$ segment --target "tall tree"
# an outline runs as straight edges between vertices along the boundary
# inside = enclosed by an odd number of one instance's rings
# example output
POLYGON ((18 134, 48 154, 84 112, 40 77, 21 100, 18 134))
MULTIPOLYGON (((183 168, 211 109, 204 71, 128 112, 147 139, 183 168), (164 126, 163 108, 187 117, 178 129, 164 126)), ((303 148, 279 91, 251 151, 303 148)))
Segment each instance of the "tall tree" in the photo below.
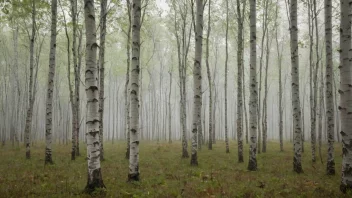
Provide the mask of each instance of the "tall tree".
POLYGON ((291 62, 292 92, 293 125, 294 133, 294 153, 293 166, 295 172, 299 173, 303 172, 301 162, 301 110, 300 106, 299 87, 299 68, 298 45, 298 38, 297 15, 297 0, 290 0, 290 28, 291 58, 291 62))
POLYGON ((197 136, 199 129, 200 124, 201 126, 201 115, 202 103, 201 99, 202 89, 202 75, 201 71, 202 53, 203 26, 203 11, 204 9, 203 0, 196 0, 196 19, 195 30, 196 28, 195 37, 195 57, 193 71, 193 81, 194 91, 193 106, 193 110, 192 141, 191 164, 192 165, 198 166, 197 153, 197 136))
POLYGON ((256 60, 257 56, 256 49, 256 0, 250 0, 250 93, 249 112, 250 136, 250 140, 249 159, 248 170, 253 171, 257 170, 257 161, 256 157, 257 147, 257 124, 258 126, 257 119, 258 89, 257 81, 256 76, 256 60))
POLYGON ((56 49, 56 42, 57 10, 57 0, 52 0, 51 3, 51 37, 50 43, 49 66, 48 79, 47 90, 46 113, 46 126, 45 133, 46 139, 45 160, 45 164, 51 164, 53 163, 52 156, 52 140, 53 142, 52 134, 53 118, 52 114, 53 106, 53 97, 54 85, 55 71, 56 49))
POLYGON ((139 120, 139 83, 140 61, 140 45, 141 11, 141 0, 133 0, 132 3, 132 58, 131 71, 130 98, 131 112, 130 141, 130 147, 129 168, 128 181, 139 181, 139 120))
POLYGON ((100 152, 100 159, 104 161, 104 152, 103 141, 104 141, 103 137, 103 132, 104 130, 103 125, 104 101, 104 78, 105 74, 104 70, 105 60, 105 42, 106 28, 107 8, 107 0, 101 0, 101 7, 100 5, 101 10, 100 15, 101 15, 100 24, 100 43, 99 54, 99 58, 100 74, 100 85, 99 100, 100 126, 99 130, 100 140, 100 147, 101 145, 100 152))
POLYGON ((257 112, 258 126, 258 145, 257 149, 259 154, 261 153, 261 146, 262 136, 261 121, 263 121, 261 116, 262 116, 261 112, 262 112, 261 108, 261 104, 262 96, 261 98, 262 86, 262 76, 264 52, 264 43, 268 29, 268 0, 262 1, 263 2, 264 14, 261 16, 263 17, 262 22, 262 29, 261 48, 259 67, 259 83, 258 102, 258 108, 257 112))
POLYGON ((99 129, 99 97, 97 64, 96 63, 97 48, 98 46, 96 40, 96 26, 95 17, 94 0, 85 0, 84 3, 85 25, 86 29, 86 64, 85 79, 87 102, 87 113, 86 128, 87 148, 88 170, 88 177, 87 184, 85 188, 86 192, 90 193, 97 188, 105 188, 102 177, 100 161, 100 152, 99 129))
POLYGON ((213 132, 212 125, 213 127, 212 118, 213 112, 212 114, 213 106, 213 94, 211 73, 209 63, 209 40, 211 29, 211 25, 210 27, 211 21, 211 0, 208 0, 208 21, 207 28, 206 47, 206 62, 207 72, 209 91, 209 132, 208 149, 211 150, 212 150, 213 136, 212 137, 213 132))
POLYGON ((313 11, 312 0, 308 0, 308 17, 309 37, 309 74, 310 88, 309 86, 310 92, 310 113, 311 133, 311 144, 312 158, 312 162, 315 162, 316 160, 315 150, 316 146, 316 114, 314 94, 313 75, 314 71, 313 56, 313 33, 314 29, 312 13, 313 11))
POLYGON ((242 2, 243 6, 242 11, 243 9, 243 13, 242 15, 241 9, 241 5, 240 0, 237 0, 237 26, 238 24, 237 39, 238 43, 237 44, 238 49, 237 52, 237 64, 238 70, 237 87, 238 91, 237 92, 237 131, 238 153, 238 162, 244 162, 243 155, 243 101, 243 91, 242 89, 243 73, 243 31, 244 13, 246 1, 242 2))
MULTIPOLYGON (((78 17, 77 0, 71 0, 71 11, 73 27, 72 32, 72 50, 74 69, 74 103, 73 101, 74 109, 74 113, 75 119, 73 119, 74 123, 73 124, 74 128, 75 140, 76 141, 75 146, 75 154, 76 156, 80 156, 79 147, 79 142, 80 120, 80 69, 81 67, 79 51, 77 47, 77 43, 78 17)), ((78 41, 81 42, 81 40, 78 41)))
MULTIPOLYGON (((172 119, 171 102, 172 86, 172 67, 171 65, 169 72, 169 79, 170 77, 169 82, 170 82, 169 85, 169 89, 168 106, 168 112, 169 110, 168 115, 169 133, 169 139, 168 141, 171 145, 172 141, 172 119)), ((172 59, 173 61, 173 58, 172 59)))
POLYGON ((187 119, 186 108, 186 85, 187 59, 189 50, 192 24, 190 25, 190 29, 187 34, 187 4, 188 3, 182 2, 178 5, 176 0, 172 1, 172 5, 174 12, 174 27, 175 29, 174 34, 176 38, 178 61, 179 80, 180 84, 179 88, 180 92, 180 121, 182 133, 182 158, 188 158, 189 156, 187 148, 188 146, 186 132, 187 134, 186 117, 187 119), (180 13, 182 23, 179 23, 177 19, 177 14, 180 13), (177 6, 181 7, 178 11, 177 6))
POLYGON ((130 59, 131 37, 132 23, 131 8, 131 4, 130 0, 127 0, 127 5, 126 3, 127 8, 128 20, 128 26, 126 34, 127 36, 126 51, 127 57, 126 62, 127 60, 126 78, 124 96, 125 94, 125 131, 127 138, 127 146, 125 158, 129 160, 130 152, 130 103, 128 91, 129 91, 129 87, 130 81, 129 83, 130 75, 130 59))
POLYGON ((278 34, 278 26, 279 26, 278 22, 279 4, 279 0, 277 0, 276 4, 275 19, 275 27, 276 25, 275 32, 276 46, 277 50, 278 62, 279 82, 279 132, 280 150, 281 152, 284 151, 283 146, 283 111, 282 98, 283 94, 282 87, 282 49, 283 45, 281 45, 281 50, 280 48, 278 34))
POLYGON ((333 92, 333 86, 332 88, 333 80, 333 71, 332 66, 333 68, 332 45, 332 0, 325 0, 325 29, 326 51, 325 49, 326 55, 326 76, 325 74, 326 80, 326 88, 325 92, 326 102, 327 126, 328 140, 328 146, 327 169, 327 175, 335 175, 334 149, 334 130, 335 126, 334 121, 335 121, 334 110, 335 112, 333 101, 334 103, 333 92))
POLYGON ((269 37, 269 34, 267 34, 266 37, 266 56, 265 71, 264 90, 263 106, 262 121, 262 132, 263 130, 262 139, 262 143, 263 141, 262 148, 262 152, 264 153, 266 152, 267 144, 267 107, 268 89, 268 75, 269 65, 270 51, 271 41, 269 37))
POLYGON ((228 2, 229 1, 225 0, 226 4, 226 23, 225 42, 225 80, 225 91, 224 89, 225 95, 225 139, 226 149, 226 153, 229 153, 229 148, 228 129, 228 125, 227 120, 228 122, 228 117, 227 106, 228 108, 227 101, 227 96, 228 78, 228 35, 229 17, 229 9, 228 2))
POLYGON ((34 60, 34 47, 36 36, 36 4, 36 0, 32 0, 32 14, 31 12, 32 18, 32 30, 30 40, 30 65, 29 63, 30 71, 29 77, 28 94, 28 106, 26 118, 25 130, 24 132, 25 136, 26 156, 27 159, 30 159, 30 139, 32 123, 32 116, 34 103, 35 95, 33 92, 33 87, 34 83, 33 80, 34 60))
POLYGON ((340 106, 339 106, 341 121, 341 125, 342 147, 343 145, 342 154, 343 159, 342 162, 342 177, 340 186, 340 190, 345 193, 352 190, 352 173, 351 169, 352 165, 352 115, 351 111, 352 109, 351 104, 352 94, 352 90, 351 83, 352 85, 350 58, 349 53, 351 46, 351 38, 350 11, 350 0, 340 0, 341 12, 340 37, 340 87, 339 91, 340 95, 340 106))

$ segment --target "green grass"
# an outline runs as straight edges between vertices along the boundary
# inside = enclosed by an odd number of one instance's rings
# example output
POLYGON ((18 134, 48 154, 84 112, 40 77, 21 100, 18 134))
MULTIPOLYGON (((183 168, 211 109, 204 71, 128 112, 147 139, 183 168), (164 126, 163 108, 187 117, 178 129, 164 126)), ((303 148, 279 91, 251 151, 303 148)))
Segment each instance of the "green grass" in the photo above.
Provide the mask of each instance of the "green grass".
MULTIPOLYGON (((285 142, 285 152, 279 152, 279 144, 275 142, 268 142, 268 153, 257 155, 258 165, 258 171, 254 172, 247 171, 248 155, 248 145, 245 145, 245 163, 237 164, 237 151, 235 142, 230 142, 230 154, 225 154, 225 146, 224 142, 218 142, 210 152, 205 146, 198 154, 199 167, 190 167, 190 159, 181 159, 181 142, 171 143, 141 142, 140 149, 140 165, 141 181, 137 183, 127 183, 128 162, 125 158, 125 142, 115 142, 115 144, 105 143, 105 155, 106 159, 102 164, 103 179, 106 186, 106 197, 348 197, 352 195, 343 195, 339 190, 341 171, 341 144, 335 144, 336 176, 326 176, 325 172, 326 166, 321 163, 319 157, 317 162, 313 164, 311 160, 310 146, 305 143, 305 152, 303 156, 303 167, 304 173, 299 175, 293 172, 293 153, 292 144, 285 142)), ((74 161, 70 161, 70 145, 55 145, 53 155, 54 165, 44 166, 44 144, 38 144, 32 147, 32 160, 26 160, 23 146, 19 149, 15 149, 8 146, 2 148, 0 156, 0 197, 89 197, 82 193, 87 179, 87 167, 83 142, 81 149, 82 156, 74 161)), ((326 157, 326 149, 324 146, 323 151, 324 162, 326 157)))

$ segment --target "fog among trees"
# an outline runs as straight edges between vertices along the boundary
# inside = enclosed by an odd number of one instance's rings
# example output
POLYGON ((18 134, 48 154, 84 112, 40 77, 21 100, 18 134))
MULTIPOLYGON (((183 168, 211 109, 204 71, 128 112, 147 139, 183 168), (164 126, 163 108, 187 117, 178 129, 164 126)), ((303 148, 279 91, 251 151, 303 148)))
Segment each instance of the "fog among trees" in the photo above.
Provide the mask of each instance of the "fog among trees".
POLYGON ((0 193, 7 197, 46 196, 85 196, 80 192, 112 197, 258 197, 295 197, 301 195, 311 197, 343 197, 352 195, 352 107, 351 0, 107 0, 2 0, 0 4, 0 135, 2 150, 0 168, 5 171, 10 163, 16 164, 14 171, 0 173, 0 185, 6 185, 0 193), (11 178, 20 178, 19 174, 29 178, 18 190, 11 178))

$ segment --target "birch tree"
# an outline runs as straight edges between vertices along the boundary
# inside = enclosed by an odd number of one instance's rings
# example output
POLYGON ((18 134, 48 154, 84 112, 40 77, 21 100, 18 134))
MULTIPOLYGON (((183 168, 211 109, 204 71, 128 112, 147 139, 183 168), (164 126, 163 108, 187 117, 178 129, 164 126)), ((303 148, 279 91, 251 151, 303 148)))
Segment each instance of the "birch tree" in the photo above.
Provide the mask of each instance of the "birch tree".
POLYGON ((298 45, 298 38, 297 15, 297 0, 290 0, 290 25, 291 59, 291 66, 292 88, 292 99, 293 119, 294 141, 294 151, 293 168, 295 172, 299 173, 303 173, 301 162, 301 110, 300 106, 299 87, 299 68, 298 45))
POLYGON ((203 0, 196 0, 196 19, 195 30, 196 28, 195 37, 195 58, 193 72, 193 84, 194 88, 193 109, 193 116, 192 121, 193 119, 192 130, 192 140, 191 165, 198 166, 197 153, 197 137, 199 125, 201 125, 201 115, 202 103, 201 99, 202 89, 202 77, 201 68, 202 56, 203 22, 203 11, 204 7, 203 4, 203 0))
POLYGON ((140 27, 141 19, 141 0, 133 0, 132 3, 132 55, 131 74, 130 95, 131 115, 130 113, 131 118, 130 135, 130 149, 129 166, 128 181, 139 181, 139 130, 140 132, 139 123, 139 83, 140 61, 140 31, 141 25, 140 27))
POLYGON ((99 116, 100 124, 99 132, 100 138, 100 147, 101 145, 100 152, 100 160, 104 160, 104 149, 103 144, 104 138, 103 140, 103 135, 104 127, 103 129, 104 124, 103 120, 104 106, 104 78, 105 74, 104 70, 105 60, 105 42, 106 28, 107 8, 107 0, 101 0, 101 4, 100 6, 101 10, 100 15, 101 15, 100 24, 100 42, 99 55, 100 77, 100 81, 99 86, 100 84, 99 90, 100 88, 99 97, 99 110, 100 118, 99 116))
POLYGON ((258 88, 256 76, 256 60, 257 56, 256 49, 256 0, 250 0, 250 91, 249 112, 250 138, 249 159, 248 170, 253 171, 257 171, 257 161, 256 157, 257 147, 257 118, 258 88))
POLYGON ((237 39, 238 41, 237 46, 238 50, 237 51, 237 68, 238 66, 237 75, 238 77, 237 80, 237 131, 238 154, 238 162, 244 162, 243 155, 243 118, 242 120, 243 114, 243 91, 242 87, 243 75, 243 31, 244 13, 246 1, 242 2, 243 6, 242 11, 243 9, 243 13, 242 15, 241 9, 241 5, 240 0, 237 0, 237 26, 238 24, 237 39))
POLYGON ((225 91, 224 89, 225 95, 225 139, 226 149, 226 153, 229 153, 229 146, 228 129, 228 117, 227 106, 228 108, 227 101, 227 96, 228 78, 228 33, 229 19, 228 14, 229 16, 228 9, 228 2, 229 1, 225 0, 226 4, 226 23, 225 42, 225 80, 225 91))
POLYGON ((213 106, 213 94, 211 73, 209 63, 209 40, 211 29, 210 22, 211 24, 211 0, 208 0, 208 21, 207 28, 206 47, 206 59, 207 75, 208 79, 209 95, 209 131, 208 149, 211 150, 212 150, 213 128, 212 129, 213 123, 212 118, 213 112, 212 114, 213 106))
POLYGON ((187 133, 187 128, 186 124, 187 120, 186 107, 186 82, 187 74, 186 76, 187 68, 187 59, 189 50, 192 24, 190 26, 187 34, 187 20, 188 14, 187 9, 188 5, 184 2, 177 4, 177 1, 172 1, 172 5, 174 12, 174 33, 176 40, 178 59, 179 84, 180 98, 180 121, 182 137, 182 158, 188 158, 189 156, 187 148, 188 147, 187 138, 186 131, 187 133), (177 13, 180 13, 182 23, 179 23, 178 20, 177 13), (179 9, 176 7, 179 6, 179 9))
POLYGON ((326 43, 325 47, 326 59, 326 73, 325 77, 326 77, 325 81, 326 87, 325 93, 326 101, 327 127, 328 139, 328 146, 327 169, 327 175, 335 175, 334 148, 334 133, 335 123, 334 125, 335 118, 334 114, 335 110, 334 111, 333 96, 333 71, 332 66, 333 68, 332 45, 332 0, 325 0, 325 37, 326 43))
POLYGON ((71 11, 73 27, 72 30, 72 50, 74 69, 74 93, 73 98, 74 100, 72 101, 74 110, 73 110, 75 118, 73 120, 73 132, 75 136, 75 156, 80 156, 79 147, 79 140, 80 118, 80 63, 80 59, 78 54, 77 41, 78 17, 77 0, 71 0, 71 11))
POLYGON ((98 77, 96 59, 97 52, 96 31, 95 13, 94 4, 94 0, 84 0, 84 7, 86 34, 86 61, 85 81, 87 101, 87 113, 86 128, 87 148, 88 170, 88 177, 87 184, 84 190, 89 193, 93 192, 97 188, 105 188, 102 177, 100 161, 100 152, 99 129, 99 100, 98 77))
POLYGON ((56 42, 57 10, 57 0, 52 0, 51 3, 51 37, 50 44, 49 65, 48 82, 47 86, 47 90, 46 113, 46 126, 45 133, 46 139, 45 160, 45 164, 51 164, 53 163, 52 156, 52 143, 53 139, 52 135, 53 117, 53 112, 52 114, 53 106, 53 97, 54 85, 55 71, 56 49, 56 42))
POLYGON ((24 132, 25 136, 26 156, 27 159, 30 159, 31 155, 30 154, 30 139, 31 133, 32 117, 34 102, 33 84, 34 84, 33 80, 34 60, 34 47, 36 31, 36 7, 35 0, 32 0, 32 28, 30 40, 30 61, 29 65, 30 69, 29 79, 28 92, 28 106, 26 118, 25 130, 24 132))
POLYGON ((132 22, 131 9, 131 4, 130 0, 127 0, 126 7, 127 5, 128 22, 128 26, 126 34, 127 35, 126 52, 127 57, 126 62, 127 63, 125 88, 124 94, 125 96, 125 130, 127 138, 127 146, 125 158, 129 160, 130 152, 130 105, 128 91, 129 91, 130 65, 130 59, 131 37, 132 22))
POLYGON ((308 16, 309 36, 309 63, 310 87, 310 109, 311 137, 311 144, 312 158, 312 162, 315 162, 316 160, 315 150, 316 146, 316 110, 314 92, 315 88, 315 84, 313 85, 314 79, 313 81, 313 76, 315 72, 315 70, 313 62, 313 35, 314 29, 312 13, 313 11, 312 0, 308 0, 308 16))
POLYGON ((351 47, 351 33, 350 16, 349 18, 350 10, 350 0, 340 0, 341 12, 340 37, 340 91, 339 89, 340 97, 340 106, 339 106, 341 121, 341 131, 340 133, 342 137, 342 158, 342 170, 340 190, 345 193, 352 189, 352 172, 351 170, 352 164, 352 112, 351 113, 352 107, 351 108, 352 100, 352 87, 351 68, 349 60, 349 51, 351 47))
POLYGON ((278 25, 279 27, 278 20, 278 16, 279 0, 277 0, 276 4, 275 19, 275 27, 276 25, 275 32, 276 46, 277 52, 279 79, 278 77, 279 83, 278 81, 279 89, 279 133, 280 151, 282 152, 284 151, 283 146, 283 112, 282 97, 283 93, 282 88, 282 50, 283 45, 281 46, 281 50, 280 48, 278 34, 278 25))

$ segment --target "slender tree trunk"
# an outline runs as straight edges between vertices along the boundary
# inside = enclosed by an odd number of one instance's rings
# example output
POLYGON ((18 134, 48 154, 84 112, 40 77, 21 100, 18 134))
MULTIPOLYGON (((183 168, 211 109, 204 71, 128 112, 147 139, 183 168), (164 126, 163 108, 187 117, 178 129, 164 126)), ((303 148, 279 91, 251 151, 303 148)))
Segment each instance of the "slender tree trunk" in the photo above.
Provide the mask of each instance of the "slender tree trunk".
POLYGON ((309 0, 308 3, 308 15, 309 35, 309 64, 309 68, 310 94, 310 114, 311 134, 311 142, 312 158, 312 162, 316 162, 315 152, 316 132, 315 127, 316 127, 314 123, 315 123, 314 118, 315 120, 315 113, 313 89, 314 89, 313 84, 313 74, 314 70, 313 59, 313 33, 314 27, 312 24, 312 13, 311 15, 312 5, 311 0, 309 0))
POLYGON ((228 108, 227 101, 227 90, 228 84, 227 86, 228 76, 228 39, 228 5, 228 1, 226 1, 226 21, 225 46, 225 83, 225 91, 224 89, 225 95, 225 116, 224 114, 225 122, 225 139, 226 149, 226 153, 229 153, 229 146, 228 129, 228 122, 227 124, 228 119, 228 115, 227 108, 228 108))
POLYGON ((140 27, 141 17, 141 0, 133 0, 132 3, 132 49, 131 80, 130 100, 131 110, 131 115, 130 138, 130 149, 129 166, 128 181, 139 181, 139 129, 139 83, 140 61, 140 31, 141 25, 140 27))
POLYGON ((97 66, 96 61, 97 48, 98 46, 96 42, 96 26, 95 17, 94 0, 85 0, 84 3, 85 23, 86 31, 86 75, 85 83, 86 87, 87 105, 87 119, 86 123, 87 129, 86 128, 87 146, 88 172, 88 177, 87 184, 84 190, 89 193, 93 192, 97 188, 105 188, 102 177, 100 162, 100 152, 99 129, 99 98, 97 66))
POLYGON ((170 82, 169 91, 168 106, 168 110, 169 110, 168 114, 169 130, 169 142, 171 145, 172 141, 172 118, 171 113, 172 115, 171 108, 171 102, 172 86, 172 71, 170 68, 169 74, 170 82))
MULTIPOLYGON (((99 116, 100 124, 99 132, 100 146, 100 160, 104 160, 104 149, 103 145, 104 139, 103 133, 104 127, 103 129, 104 113, 104 78, 105 74, 104 70, 105 60, 105 42, 106 28, 107 8, 107 0, 101 0, 101 9, 100 16, 101 14, 100 25, 100 44, 99 53, 100 73, 100 82, 99 103, 99 112, 100 118, 99 116)), ((109 117, 110 119, 110 115, 109 113, 109 117)))
POLYGON ((74 78, 75 76, 74 85, 74 98, 75 118, 74 129, 76 137, 75 136, 76 143, 75 154, 76 156, 80 156, 79 147, 79 138, 80 118, 79 114, 80 110, 80 94, 79 90, 80 78, 80 68, 78 62, 78 56, 77 51, 78 53, 77 46, 77 29, 78 25, 77 20, 77 0, 71 0, 71 4, 73 29, 73 36, 72 41, 73 39, 72 47, 72 51, 74 67, 74 78))
POLYGON ((321 83, 319 90, 319 109, 318 113, 319 117, 318 128, 318 142, 319 156, 322 163, 323 165, 322 152, 322 140, 323 122, 323 116, 324 100, 324 96, 323 89, 324 85, 323 72, 323 67, 321 67, 320 71, 321 75, 320 79, 321 83))
MULTIPOLYGON (((261 104, 262 96, 261 98, 262 88, 262 77, 264 50, 264 42, 265 40, 268 27, 268 0, 264 1, 263 0, 264 6, 264 10, 262 28, 263 32, 261 42, 262 49, 261 50, 260 59, 259 78, 259 89, 258 96, 259 94, 258 101, 258 107, 257 112, 258 126, 257 124, 258 130, 258 139, 257 143, 258 145, 257 150, 258 148, 258 154, 262 153, 261 152, 262 133, 261 124, 263 120, 261 112, 261 104)), ((264 102, 263 105, 264 107, 264 102)))
MULTIPOLYGON (((16 116, 14 120, 20 121, 21 115, 20 116, 21 104, 21 87, 19 79, 18 70, 18 65, 19 67, 18 61, 19 57, 18 56, 18 44, 19 26, 16 24, 14 24, 13 36, 14 46, 14 68, 15 66, 14 74, 16 79, 17 89, 17 99, 16 116)), ((16 125, 18 126, 15 126, 15 134, 16 147, 19 147, 19 134, 21 130, 21 125, 16 125)))
POLYGON ((196 166, 198 165, 197 154, 197 134, 199 130, 199 126, 201 125, 201 115, 202 103, 201 99, 202 89, 202 77, 201 68, 202 56, 203 22, 203 0, 196 0, 196 5, 197 9, 196 14, 196 30, 195 35, 196 33, 195 44, 195 58, 193 72, 193 82, 194 90, 193 107, 193 111, 192 140, 191 165, 196 166))
POLYGON ((55 67, 56 45, 56 36, 57 14, 57 0, 52 0, 51 3, 51 12, 52 16, 51 27, 51 38, 50 45, 49 66, 48 80, 47 91, 46 112, 46 128, 45 133, 46 139, 45 160, 45 164, 51 164, 53 163, 52 156, 52 143, 53 139, 52 135, 53 117, 52 113, 53 107, 53 93, 54 89, 55 67))
MULTIPOLYGON (((79 118, 78 114, 79 104, 79 90, 77 90, 77 88, 79 81, 78 71, 77 52, 77 43, 76 45, 77 37, 77 0, 70 0, 71 5, 72 25, 73 23, 72 34, 72 49, 74 73, 74 84, 73 88, 71 87, 70 64, 69 65, 68 74, 70 90, 70 94, 72 111, 72 144, 71 159, 74 160, 76 156, 79 156, 79 150, 78 146, 79 140, 79 129, 78 131, 79 125, 79 118)), ((69 47, 68 45, 68 54, 69 52, 69 47)), ((69 43, 69 38, 68 41, 69 43)))
POLYGON ((25 136, 26 154, 26 158, 30 160, 30 141, 32 122, 32 117, 34 102, 35 93, 33 93, 33 80, 34 60, 34 48, 36 29, 36 13, 35 0, 32 0, 32 32, 30 40, 30 68, 29 83, 28 88, 29 86, 28 97, 28 106, 26 120, 25 130, 24 132, 25 136))
POLYGON ((290 16, 291 24, 290 22, 291 53, 291 61, 292 67, 291 71, 292 81, 292 97, 293 119, 294 141, 294 160, 293 158, 294 171, 298 173, 303 173, 301 162, 301 111, 300 107, 299 86, 299 68, 298 45, 298 38, 297 15, 297 0, 291 0, 290 5, 290 16))
POLYGON ((127 137, 127 146, 125 158, 128 159, 129 159, 130 155, 130 101, 128 92, 129 90, 130 66, 130 58, 131 36, 132 23, 131 14, 131 5, 130 0, 127 0, 127 11, 129 22, 127 33, 127 42, 126 46, 127 60, 126 79, 125 88, 125 118, 126 116, 125 125, 125 130, 127 137))
MULTIPOLYGON (((338 105, 339 107, 337 95, 338 90, 337 92, 337 87, 336 83, 337 84, 335 80, 334 71, 332 75, 332 80, 334 85, 333 90, 334 101, 335 107, 335 111, 338 111, 339 110, 338 105)), ((338 112, 334 112, 336 113, 335 121, 336 129, 337 142, 340 142, 340 114, 338 112)))
POLYGON ((278 59, 278 63, 279 79, 279 83, 278 81, 279 87, 279 135, 280 147, 280 151, 282 152, 284 151, 283 146, 283 111, 282 98, 283 94, 282 87, 282 47, 281 50, 279 45, 278 30, 278 25, 279 27, 278 20, 279 2, 279 0, 277 0, 276 7, 275 18, 276 28, 275 32, 276 40, 276 44, 278 59))
MULTIPOLYGON (((242 83, 243 81, 243 49, 243 19, 244 17, 241 12, 241 5, 240 0, 237 0, 237 21, 238 27, 237 38, 238 42, 237 59, 238 72, 237 73, 238 76, 237 81, 237 89, 238 87, 237 96, 237 133, 238 153, 238 162, 240 163, 244 162, 243 155, 243 95, 242 83)), ((246 2, 243 2, 243 9, 244 11, 245 7, 246 2)))
MULTIPOLYGON (((246 132, 245 136, 246 140, 246 144, 249 144, 249 129, 248 120, 247 107, 246 96, 245 77, 244 66, 242 72, 243 79, 242 83, 243 87, 242 85, 243 95, 243 105, 244 117, 245 121, 244 123, 246 128, 246 132)), ((242 49, 244 49, 244 45, 242 45, 242 49)), ((243 57, 242 55, 242 60, 243 60, 244 55, 243 57)), ((244 64, 244 62, 242 61, 243 66, 244 64)))
POLYGON ((257 115, 258 93, 258 89, 256 75, 256 61, 257 57, 256 48, 256 0, 250 0, 250 102, 249 106, 250 126, 250 140, 249 159, 248 170, 253 171, 257 171, 257 161, 256 157, 257 147, 257 115))
POLYGON ((341 125, 342 147, 343 145, 342 154, 343 159, 342 162, 342 175, 340 187, 340 190, 345 193, 352 190, 352 173, 351 169, 352 163, 352 116, 351 108, 352 100, 352 92, 351 83, 352 85, 351 71, 349 51, 351 47, 351 33, 350 16, 349 18, 350 10, 350 0, 341 0, 341 15, 340 38, 340 91, 339 89, 340 97, 340 106, 339 106, 341 121, 341 125))
POLYGON ((269 43, 269 34, 267 34, 266 43, 266 57, 265 74, 264 91, 263 106, 263 110, 262 117, 263 115, 262 122, 262 128, 263 132, 262 141, 262 152, 264 153, 266 152, 267 142, 267 106, 268 88, 268 75, 269 63, 270 51, 270 47, 271 43, 269 43))
POLYGON ((333 80, 333 71, 332 66, 333 68, 332 45, 332 0, 325 0, 325 25, 326 55, 326 76, 325 74, 326 80, 326 88, 325 92, 326 102, 327 125, 328 141, 327 165, 327 175, 335 175, 334 149, 334 130, 335 126, 334 121, 335 118, 334 113, 335 113, 333 97, 333 86, 332 88, 333 80))
POLYGON ((302 153, 304 153, 304 149, 305 133, 305 114, 304 110, 305 104, 305 90, 304 93, 302 101, 303 101, 302 104, 301 113, 302 111, 302 139, 301 137, 302 145, 302 153))
MULTIPOLYGON (((317 0, 313 0, 314 19, 315 29, 315 37, 316 41, 315 45, 316 61, 314 81, 315 86, 314 91, 315 109, 318 109, 320 110, 322 107, 323 103, 317 108, 318 100, 318 96, 320 97, 318 81, 318 74, 320 61, 319 50, 320 50, 319 45, 319 33, 318 18, 319 12, 317 9, 317 0)), ((318 133, 321 133, 321 130, 318 130, 318 133)), ((317 117, 317 113, 315 113, 315 117, 317 117)), ((319 124, 318 122, 319 127, 323 127, 319 124)), ((323 117, 320 117, 320 121, 322 118, 323 117)), ((318 135, 319 137, 319 134, 318 135)))
POLYGON ((213 101, 213 100, 212 81, 210 68, 209 63, 209 40, 211 29, 210 22, 211 24, 211 14, 210 10, 211 6, 211 0, 208 0, 208 20, 207 29, 206 48, 206 62, 207 72, 209 91, 209 130, 208 135, 209 133, 208 149, 211 150, 212 150, 212 142, 213 144, 212 138, 213 140, 212 136, 213 132, 212 133, 213 127, 212 129, 213 124, 212 119, 213 101))
POLYGON ((172 1, 172 3, 174 11, 174 24, 175 30, 174 34, 176 38, 177 49, 178 59, 178 66, 180 87, 179 92, 180 90, 180 122, 182 145, 182 158, 188 158, 189 156, 187 149, 188 145, 187 141, 186 128, 186 90, 185 91, 186 83, 186 75, 185 77, 186 71, 185 60, 187 56, 186 53, 187 53, 185 49, 186 49, 185 44, 186 46, 186 35, 185 30, 186 24, 185 17, 182 15, 181 33, 179 33, 179 25, 177 21, 177 12, 178 14, 177 6, 175 1, 172 1))

